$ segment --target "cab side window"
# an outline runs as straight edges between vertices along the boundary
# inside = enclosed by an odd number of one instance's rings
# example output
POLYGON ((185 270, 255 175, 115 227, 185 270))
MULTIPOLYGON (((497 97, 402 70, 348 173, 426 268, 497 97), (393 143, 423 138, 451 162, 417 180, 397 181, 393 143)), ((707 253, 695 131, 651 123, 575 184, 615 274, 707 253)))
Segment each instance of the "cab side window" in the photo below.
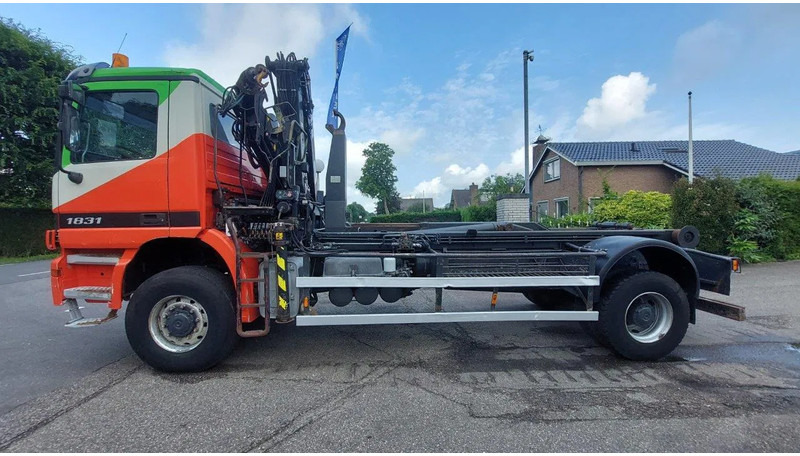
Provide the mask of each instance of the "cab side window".
POLYGON ((216 139, 227 143, 233 147, 239 149, 239 144, 233 137, 232 131, 234 120, 232 116, 223 116, 216 111, 216 106, 212 103, 209 107, 212 133, 216 139))
POLYGON ((123 92, 98 91, 86 93, 86 104, 81 108, 79 130, 70 132, 71 163, 85 163, 130 160, 140 160, 152 158, 156 155, 158 114, 158 93, 151 91, 127 91, 123 92))

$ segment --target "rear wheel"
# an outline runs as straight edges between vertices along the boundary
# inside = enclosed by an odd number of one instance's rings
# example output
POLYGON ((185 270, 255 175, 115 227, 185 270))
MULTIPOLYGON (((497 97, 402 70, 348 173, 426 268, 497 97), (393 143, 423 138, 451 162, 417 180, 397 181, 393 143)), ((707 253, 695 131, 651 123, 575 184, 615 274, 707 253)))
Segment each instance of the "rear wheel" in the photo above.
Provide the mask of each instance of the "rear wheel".
POLYGON ((672 352, 682 340, 688 328, 690 308, 686 294, 677 282, 668 276, 657 272, 648 271, 636 273, 620 280, 604 292, 598 307, 599 317, 596 328, 599 336, 618 354, 631 360, 657 360, 672 352))
POLYGON ((229 279, 218 271, 200 266, 185 266, 167 270, 154 275, 137 288, 128 306, 125 319, 126 334, 133 349, 142 360, 156 369, 171 372, 194 372, 208 369, 227 357, 237 340, 234 305, 235 294, 229 279))

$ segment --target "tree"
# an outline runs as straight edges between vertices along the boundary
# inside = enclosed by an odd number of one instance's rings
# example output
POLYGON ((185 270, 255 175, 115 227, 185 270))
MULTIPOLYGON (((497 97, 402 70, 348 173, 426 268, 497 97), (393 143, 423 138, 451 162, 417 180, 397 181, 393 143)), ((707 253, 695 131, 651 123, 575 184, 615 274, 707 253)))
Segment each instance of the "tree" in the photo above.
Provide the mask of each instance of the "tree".
POLYGON ((396 189, 390 196, 384 206, 383 201, 379 202, 376 206, 376 213, 381 214, 386 214, 393 213, 401 211, 401 198, 399 193, 396 189))
POLYGON ((493 204, 499 195, 513 193, 519 193, 524 187, 524 177, 518 173, 513 175, 509 173, 504 176, 498 175, 491 175, 485 179, 479 188, 479 194, 493 204))
POLYGON ((49 206, 51 179, 53 172, 54 143, 56 138, 59 102, 57 91, 58 84, 78 63, 79 58, 73 55, 71 49, 47 39, 37 31, 30 30, 9 19, 0 18, 0 164, 6 171, 0 177, 0 204, 14 206, 49 206))
POLYGON ((355 223, 359 223, 366 222, 368 215, 368 213, 364 207, 358 203, 354 202, 347 205, 346 210, 346 218, 348 222, 355 223))
POLYGON ((377 214, 387 214, 400 209, 400 197, 395 185, 397 178, 395 174, 396 168, 392 161, 394 151, 387 145, 383 143, 373 142, 363 152, 366 160, 362 170, 362 175, 356 183, 356 188, 364 194, 378 200, 376 210, 377 214))

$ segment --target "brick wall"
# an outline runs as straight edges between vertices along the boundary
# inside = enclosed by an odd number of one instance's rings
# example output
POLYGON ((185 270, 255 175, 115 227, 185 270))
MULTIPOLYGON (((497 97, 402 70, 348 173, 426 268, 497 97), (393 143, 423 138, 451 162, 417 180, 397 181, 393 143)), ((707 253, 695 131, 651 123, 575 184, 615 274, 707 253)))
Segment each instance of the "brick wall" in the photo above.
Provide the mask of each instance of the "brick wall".
MULTIPOLYGON (((549 205, 548 216, 555 216, 555 208, 554 199, 566 197, 569 198, 570 211, 573 213, 578 212, 578 203, 579 199, 578 186, 578 177, 579 169, 562 158, 560 165, 560 179, 548 182, 544 182, 544 165, 542 164, 534 175, 531 186, 533 193, 534 214, 538 202, 544 200, 549 201, 549 205)), ((545 155, 542 163, 552 158, 558 157, 558 155, 548 150, 545 155)))
MULTIPOLYGON (((539 201, 548 201, 548 216, 555 216, 555 199, 564 198, 569 198, 570 213, 576 213, 580 211, 581 197, 587 203, 589 198, 602 196, 602 183, 604 176, 613 191, 621 194, 630 190, 647 191, 656 191, 670 194, 675 181, 679 178, 679 174, 661 165, 591 166, 583 168, 581 177, 581 170, 561 157, 560 166, 560 179, 544 183, 544 165, 541 165, 533 176, 531 186, 533 193, 534 215, 539 201), (582 180, 582 196, 579 192, 579 180, 582 180)), ((559 156, 548 149, 541 163, 559 156)))
POLYGON ((622 194, 630 190, 647 191, 657 191, 663 193, 671 193, 674 183, 679 177, 677 173, 664 166, 656 165, 637 166, 632 164, 631 166, 604 167, 584 167, 583 176, 583 190, 584 198, 602 196, 602 182, 604 175, 610 186, 612 191, 622 194))
POLYGON ((502 195, 497 198, 497 221, 501 223, 504 222, 529 222, 528 200, 528 196, 524 194, 515 194, 511 195, 502 195))

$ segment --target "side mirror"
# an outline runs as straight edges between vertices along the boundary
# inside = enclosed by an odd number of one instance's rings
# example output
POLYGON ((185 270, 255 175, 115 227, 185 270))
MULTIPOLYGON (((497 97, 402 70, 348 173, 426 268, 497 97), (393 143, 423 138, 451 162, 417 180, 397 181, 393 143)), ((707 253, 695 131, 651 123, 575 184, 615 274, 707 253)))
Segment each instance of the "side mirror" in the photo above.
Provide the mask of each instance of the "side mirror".
MULTIPOLYGON (((79 122, 77 113, 71 105, 71 101, 67 99, 63 101, 60 115, 60 119, 57 124, 58 132, 56 136, 54 162, 56 170, 67 174, 70 181, 76 184, 80 184, 83 180, 83 176, 80 172, 68 171, 63 168, 62 159, 63 150, 65 145, 70 149, 70 142, 69 133, 72 127, 79 122)), ((59 86, 59 93, 61 93, 61 86, 59 86)))
POLYGON ((66 81, 59 84, 58 89, 58 94, 60 98, 72 101, 81 105, 85 104, 85 95, 83 87, 77 84, 73 84, 72 82, 66 81))

